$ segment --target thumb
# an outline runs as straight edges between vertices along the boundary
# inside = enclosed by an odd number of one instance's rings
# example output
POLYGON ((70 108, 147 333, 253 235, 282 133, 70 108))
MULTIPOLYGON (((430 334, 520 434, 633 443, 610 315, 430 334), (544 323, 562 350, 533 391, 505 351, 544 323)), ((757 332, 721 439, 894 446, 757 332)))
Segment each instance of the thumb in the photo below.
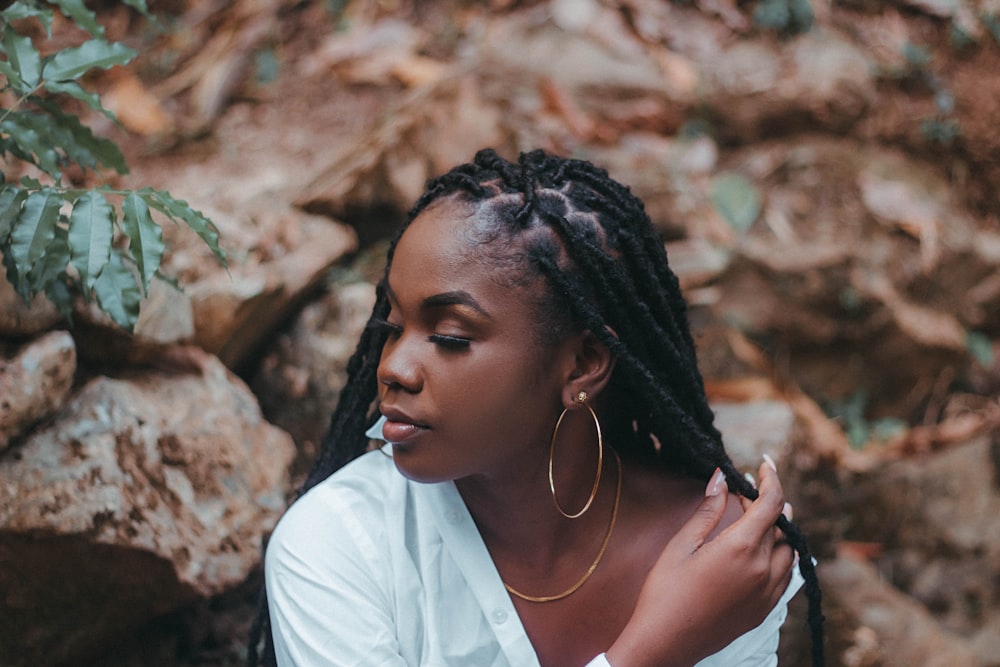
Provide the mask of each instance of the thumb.
POLYGON ((699 505, 692 516, 678 532, 675 538, 689 547, 692 552, 701 547, 712 532, 718 525, 724 513, 728 500, 728 492, 725 475, 721 470, 717 468, 707 484, 705 498, 699 505))

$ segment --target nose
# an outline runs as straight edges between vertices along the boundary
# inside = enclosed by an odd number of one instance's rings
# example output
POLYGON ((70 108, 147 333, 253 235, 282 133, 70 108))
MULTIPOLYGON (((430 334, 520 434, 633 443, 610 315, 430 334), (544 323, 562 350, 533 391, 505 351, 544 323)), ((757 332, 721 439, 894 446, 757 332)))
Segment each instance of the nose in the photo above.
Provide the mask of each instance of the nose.
POLYGON ((410 393, 419 392, 422 387, 422 376, 417 348, 417 341, 405 333, 394 339, 390 337, 384 344, 377 369, 377 379, 380 384, 392 388, 397 388, 410 393))

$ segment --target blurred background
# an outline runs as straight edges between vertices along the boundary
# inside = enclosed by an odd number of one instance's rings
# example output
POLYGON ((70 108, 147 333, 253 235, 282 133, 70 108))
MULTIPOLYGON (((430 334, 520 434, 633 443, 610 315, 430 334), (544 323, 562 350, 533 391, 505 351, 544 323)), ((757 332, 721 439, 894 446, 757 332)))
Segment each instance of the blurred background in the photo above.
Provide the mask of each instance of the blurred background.
MULTIPOLYGON (((81 302, 72 327, 41 297, 28 308, 0 278, 0 665, 217 666, 238 665, 260 585, 260 547, 313 457, 342 382, 345 364, 370 309, 388 238, 430 178, 491 145, 508 158, 535 146, 594 161, 644 199, 687 297, 708 391, 733 458, 749 471, 766 451, 774 456, 821 567, 831 666, 1000 665, 1000 159, 1000 3, 995 0, 465 0, 166 0, 148 5, 156 21, 111 0, 87 3, 112 39, 139 52, 129 66, 91 73, 86 81, 120 122, 76 108, 95 132, 120 144, 132 170, 125 176, 67 172, 72 184, 166 189, 215 221, 230 264, 224 269, 190 230, 166 223, 163 270, 183 289, 155 280, 133 333, 126 333, 81 302)), ((808 664, 804 598, 799 595, 782 634, 782 665, 808 664)), ((49 34, 38 25, 33 38, 43 53, 80 42, 79 30, 58 15, 49 34)))

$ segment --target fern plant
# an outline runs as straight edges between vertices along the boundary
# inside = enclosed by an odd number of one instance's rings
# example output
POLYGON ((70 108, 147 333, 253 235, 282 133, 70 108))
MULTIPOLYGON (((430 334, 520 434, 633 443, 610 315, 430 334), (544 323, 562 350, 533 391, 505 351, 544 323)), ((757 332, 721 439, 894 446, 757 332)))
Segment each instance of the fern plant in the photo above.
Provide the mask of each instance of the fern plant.
MULTIPOLYGON (((123 175, 129 171, 124 157, 114 141, 95 135, 66 104, 73 99, 117 122, 96 94, 85 89, 79 81, 89 71, 128 64, 137 53, 121 43, 108 41, 96 15, 79 0, 19 0, 0 12, 0 160, 0 253, 9 281, 26 301, 43 292, 68 319, 75 293, 95 302, 116 324, 133 331, 141 303, 154 277, 165 278, 158 270, 165 250, 161 226, 153 219, 152 210, 173 221, 185 223, 206 243, 221 263, 226 264, 217 229, 206 216, 168 193, 151 189, 125 190, 108 187, 74 188, 63 185, 63 171, 72 164, 98 176, 111 170, 123 175), (40 25, 50 37, 56 9, 89 36, 83 43, 43 55, 26 31, 40 25), (37 173, 10 183, 8 166, 33 166, 37 173)), ((148 16, 146 0, 122 0, 127 5, 148 16)))

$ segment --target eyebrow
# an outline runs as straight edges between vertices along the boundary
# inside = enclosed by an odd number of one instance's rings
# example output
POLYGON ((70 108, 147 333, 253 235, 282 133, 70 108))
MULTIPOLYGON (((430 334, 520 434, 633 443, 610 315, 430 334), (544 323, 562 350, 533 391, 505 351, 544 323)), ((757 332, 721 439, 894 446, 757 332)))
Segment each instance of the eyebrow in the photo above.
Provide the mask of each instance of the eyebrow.
POLYGON ((464 290, 457 290, 437 294, 427 297, 422 304, 424 308, 437 308, 455 305, 462 305, 470 308, 489 319, 493 319, 491 315, 487 312, 473 296, 464 290))
MULTIPOLYGON (((487 318, 493 320, 492 315, 470 294, 463 289, 439 293, 425 298, 421 304, 422 308, 429 309, 440 308, 450 306, 459 305, 468 307, 487 318)), ((399 302, 395 294, 391 287, 386 282, 386 288, 387 294, 392 301, 399 302)))

